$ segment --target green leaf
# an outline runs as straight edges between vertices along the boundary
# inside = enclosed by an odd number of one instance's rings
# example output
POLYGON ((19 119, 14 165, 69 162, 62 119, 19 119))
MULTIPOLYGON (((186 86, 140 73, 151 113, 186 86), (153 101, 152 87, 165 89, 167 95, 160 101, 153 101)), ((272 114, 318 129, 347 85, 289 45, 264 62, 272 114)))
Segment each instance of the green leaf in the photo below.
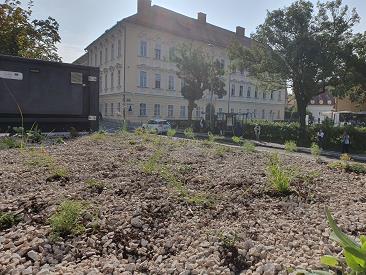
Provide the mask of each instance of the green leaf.
POLYGON ((337 258, 333 256, 327 255, 323 256, 322 256, 320 260, 321 264, 331 267, 339 267, 339 262, 337 258))
POLYGON ((362 246, 365 244, 366 244, 366 236, 362 235, 361 234, 360 239, 362 246))
POLYGON ((361 272, 365 271, 359 264, 356 260, 356 258, 350 253, 346 250, 344 252, 345 259, 347 264, 352 270, 357 272, 361 272))
POLYGON ((337 225, 332 217, 332 216, 328 208, 326 208, 326 214, 328 222, 331 228, 336 236, 340 241, 340 245, 344 248, 347 247, 351 247, 357 250, 360 249, 360 246, 351 239, 345 234, 344 234, 341 230, 337 225))
POLYGON ((365 269, 363 270, 366 271, 366 254, 362 253, 359 248, 358 250, 351 247, 346 247, 344 248, 345 252, 345 257, 346 255, 346 253, 352 255, 352 256, 357 264, 358 264, 365 269))

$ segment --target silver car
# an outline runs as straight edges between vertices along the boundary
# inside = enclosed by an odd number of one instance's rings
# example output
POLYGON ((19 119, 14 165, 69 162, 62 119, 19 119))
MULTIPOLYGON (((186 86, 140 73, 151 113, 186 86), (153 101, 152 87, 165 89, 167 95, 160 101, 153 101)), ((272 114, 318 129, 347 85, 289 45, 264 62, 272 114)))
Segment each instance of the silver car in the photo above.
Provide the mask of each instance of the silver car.
POLYGON ((161 134, 166 134, 171 127, 171 126, 167 120, 157 119, 153 119, 151 120, 150 120, 145 124, 142 125, 142 128, 146 130, 152 131, 156 131, 156 133, 161 134))

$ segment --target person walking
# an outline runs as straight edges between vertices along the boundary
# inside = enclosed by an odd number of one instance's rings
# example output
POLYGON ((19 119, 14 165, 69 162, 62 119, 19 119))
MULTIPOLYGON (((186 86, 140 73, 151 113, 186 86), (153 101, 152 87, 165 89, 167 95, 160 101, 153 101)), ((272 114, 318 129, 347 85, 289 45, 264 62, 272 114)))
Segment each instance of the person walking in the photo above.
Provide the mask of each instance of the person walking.
POLYGON ((323 148, 324 141, 325 135, 325 134, 322 129, 320 129, 317 134, 318 145, 322 150, 323 148))
POLYGON ((351 142, 350 141, 350 137, 348 133, 346 132, 345 131, 342 137, 342 154, 345 153, 349 154, 349 147, 351 142))

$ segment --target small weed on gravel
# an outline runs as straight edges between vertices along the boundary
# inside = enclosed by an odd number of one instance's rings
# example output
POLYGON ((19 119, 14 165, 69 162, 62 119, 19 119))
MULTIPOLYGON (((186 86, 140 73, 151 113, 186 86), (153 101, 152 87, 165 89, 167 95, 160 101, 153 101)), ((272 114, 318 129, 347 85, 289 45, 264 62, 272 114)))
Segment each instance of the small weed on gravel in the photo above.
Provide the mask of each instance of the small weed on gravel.
POLYGON ((290 185, 293 178, 293 173, 289 170, 286 169, 282 166, 281 161, 278 154, 276 153, 277 154, 272 154, 270 158, 270 161, 267 167, 268 175, 268 179, 270 184, 276 192, 282 193, 284 194, 289 193, 290 189, 290 185))
POLYGON ((81 222, 82 215, 86 208, 84 202, 67 200, 61 203, 56 212, 50 218, 50 223, 52 230, 52 236, 57 239, 59 237, 65 237, 71 235, 78 235, 82 234, 85 230, 84 226, 81 222))
POLYGON ((285 151, 288 152, 293 152, 297 151, 297 146, 295 141, 286 141, 284 145, 285 151))
POLYGON ((319 160, 321 151, 320 147, 315 143, 312 143, 311 146, 311 153, 317 161, 319 160))
POLYGON ((92 134, 90 137, 91 140, 96 142, 97 141, 105 140, 106 138, 107 137, 105 132, 103 131, 99 131, 99 132, 92 134))
POLYGON ((21 148, 21 141, 15 138, 11 137, 0 138, 0 150, 8 149, 21 148))
POLYGON ((105 188, 105 184, 102 182, 95 179, 87 179, 85 182, 87 186, 92 192, 97 192, 95 193, 101 194, 105 188))
POLYGON ((244 151, 244 152, 248 153, 252 153, 255 152, 255 144, 253 142, 246 140, 244 140, 243 143, 242 147, 244 151))
POLYGON ((224 157, 225 153, 229 152, 230 150, 230 148, 226 146, 220 145, 218 145, 215 149, 215 155, 217 155, 219 157, 224 157))
POLYGON ((0 212, 0 230, 4 230, 10 228, 14 225, 18 224, 21 220, 19 216, 15 214, 11 213, 6 213, 0 212))
POLYGON ((232 140, 235 144, 240 145, 240 144, 242 141, 241 137, 235 136, 234 137, 233 135, 232 140))
POLYGON ((159 169, 159 162, 161 158, 162 154, 163 153, 159 150, 157 150, 143 165, 142 169, 144 173, 148 174, 152 174, 158 171, 159 169))
POLYGON ((195 135, 192 128, 187 128, 184 130, 184 134, 186 138, 190 139, 194 139, 195 137, 195 135))

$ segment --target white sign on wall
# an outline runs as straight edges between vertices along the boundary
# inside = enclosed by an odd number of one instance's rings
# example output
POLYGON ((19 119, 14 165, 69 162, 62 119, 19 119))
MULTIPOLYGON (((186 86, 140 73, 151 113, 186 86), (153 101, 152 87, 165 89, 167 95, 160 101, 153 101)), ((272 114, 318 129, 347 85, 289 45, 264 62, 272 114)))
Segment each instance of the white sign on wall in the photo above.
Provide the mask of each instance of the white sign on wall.
POLYGON ((23 74, 19 72, 4 71, 0 71, 0 78, 6 79, 17 80, 23 80, 23 74))

